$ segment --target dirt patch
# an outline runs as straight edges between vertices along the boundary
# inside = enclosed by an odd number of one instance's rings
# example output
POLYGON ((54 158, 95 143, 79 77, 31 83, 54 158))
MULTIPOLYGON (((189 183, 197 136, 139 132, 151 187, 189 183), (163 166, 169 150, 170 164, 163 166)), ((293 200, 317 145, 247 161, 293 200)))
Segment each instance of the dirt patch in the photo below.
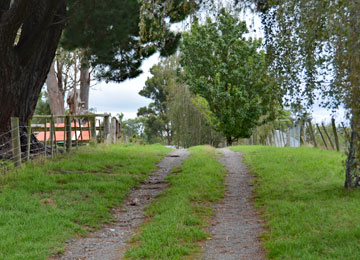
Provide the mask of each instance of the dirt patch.
POLYGON ((113 209, 114 222, 106 224, 99 230, 88 235, 88 237, 75 240, 68 240, 65 253, 61 255, 53 256, 50 260, 86 260, 115 260, 122 259, 126 248, 126 242, 135 234, 136 230, 147 218, 143 215, 145 205, 149 205, 151 201, 163 191, 168 186, 163 180, 170 174, 172 169, 180 165, 181 163, 189 154, 186 150, 174 150, 158 164, 158 171, 152 174, 147 181, 138 188, 132 191, 125 201, 123 206, 118 208, 113 209))
POLYGON ((41 199, 40 202, 42 204, 46 206, 49 206, 56 207, 56 201, 52 200, 54 199, 48 198, 43 198, 45 199, 41 199))
POLYGON ((215 214, 211 220, 211 225, 208 232, 213 236, 204 243, 205 249, 203 260, 238 260, 242 259, 253 260, 257 260, 266 259, 265 252, 262 247, 259 237, 264 231, 261 220, 258 216, 253 206, 252 185, 252 177, 245 165, 242 162, 242 157, 241 153, 234 152, 226 148, 218 150, 225 155, 219 160, 225 165, 228 170, 228 174, 226 178, 227 189, 224 200, 214 206, 215 214))
POLYGON ((61 170, 48 170, 47 173, 50 174, 61 174, 65 175, 78 174, 87 174, 98 175, 115 176, 120 174, 112 173, 114 171, 103 168, 105 169, 101 170, 103 171, 79 171, 73 170, 69 171, 61 170))

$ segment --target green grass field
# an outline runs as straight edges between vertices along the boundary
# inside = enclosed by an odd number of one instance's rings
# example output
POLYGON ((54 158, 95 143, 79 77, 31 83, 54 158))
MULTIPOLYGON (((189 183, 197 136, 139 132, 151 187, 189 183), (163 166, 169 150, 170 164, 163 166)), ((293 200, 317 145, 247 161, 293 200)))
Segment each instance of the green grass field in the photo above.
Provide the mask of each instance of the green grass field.
POLYGON ((255 146, 239 146, 231 149, 244 153, 245 160, 251 170, 256 176, 256 204, 264 213, 268 230, 264 235, 265 243, 269 258, 278 259, 302 259, 306 260, 319 259, 360 259, 360 191, 356 190, 348 191, 343 188, 344 178, 342 161, 346 157, 336 152, 310 148, 282 148, 255 146))
POLYGON ((141 227, 139 233, 133 240, 133 248, 127 251, 126 256, 130 259, 167 259, 171 260, 184 259, 189 255, 197 252, 198 246, 196 242, 201 241, 209 236, 202 230, 207 224, 207 219, 212 213, 210 207, 211 203, 224 197, 224 179, 226 170, 216 159, 218 155, 216 149, 205 146, 189 148, 191 155, 167 180, 170 186, 158 199, 154 200, 145 213, 149 216, 149 221, 141 227))
POLYGON ((12 172, 0 177, 0 259, 13 260, 45 259, 53 254, 60 253, 64 250, 64 242, 71 237, 85 235, 87 231, 97 228, 100 224, 111 220, 110 208, 121 204, 123 198, 127 195, 131 188, 137 185, 156 169, 156 163, 171 150, 160 145, 148 145, 144 146, 130 145, 117 145, 113 146, 101 146, 85 148, 75 153, 62 156, 52 161, 30 163, 17 172, 12 172))

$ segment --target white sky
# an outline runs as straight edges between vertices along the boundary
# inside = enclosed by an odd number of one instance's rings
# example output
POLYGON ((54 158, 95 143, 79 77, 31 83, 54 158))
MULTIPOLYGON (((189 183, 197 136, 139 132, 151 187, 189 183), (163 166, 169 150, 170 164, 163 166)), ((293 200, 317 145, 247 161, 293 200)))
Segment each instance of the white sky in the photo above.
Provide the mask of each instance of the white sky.
POLYGON ((98 113, 102 113, 106 112, 115 115, 118 113, 124 113, 124 119, 135 118, 137 113, 138 108, 149 105, 148 104, 152 101, 138 94, 141 89, 145 86, 145 82, 151 75, 149 69, 155 64, 159 62, 159 54, 156 54, 145 60, 141 68, 144 71, 141 75, 134 79, 128 80, 119 84, 102 82, 90 89, 89 107, 95 108, 98 113))
MULTIPOLYGON (((137 93, 144 87, 146 81, 151 75, 149 71, 152 66, 159 62, 159 54, 155 54, 144 62, 142 66, 143 73, 138 77, 119 84, 102 82, 90 89, 90 96, 89 105, 91 108, 95 108, 98 113, 110 113, 113 115, 120 113, 124 113, 124 119, 135 118, 138 110, 140 107, 147 106, 151 101, 151 100, 141 96, 137 93)), ((246 15, 246 17, 251 37, 263 37, 260 18, 252 15, 246 15)), ((317 123, 325 122, 326 123, 330 122, 331 118, 331 112, 318 106, 314 106, 312 116, 317 123)), ((345 121, 344 110, 340 110, 335 117, 337 122, 345 121)), ((245 17, 245 15, 241 15, 241 19, 245 17)))

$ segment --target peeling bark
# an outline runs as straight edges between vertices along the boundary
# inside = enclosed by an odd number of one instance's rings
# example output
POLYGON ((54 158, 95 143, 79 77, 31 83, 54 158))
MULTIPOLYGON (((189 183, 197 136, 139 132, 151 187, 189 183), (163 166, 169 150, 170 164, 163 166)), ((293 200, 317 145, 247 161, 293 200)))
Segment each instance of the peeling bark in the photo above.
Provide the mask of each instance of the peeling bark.
MULTIPOLYGON (((52 115, 65 115, 64 98, 64 92, 62 88, 62 82, 59 82, 55 70, 55 63, 53 62, 50 68, 46 82, 48 94, 48 96, 50 108, 52 115)), ((58 123, 63 122, 63 119, 58 118, 56 121, 58 123)))
POLYGON ((83 108, 86 111, 88 111, 89 107, 89 99, 90 81, 90 71, 89 67, 85 66, 82 66, 80 70, 80 98, 84 105, 83 108))

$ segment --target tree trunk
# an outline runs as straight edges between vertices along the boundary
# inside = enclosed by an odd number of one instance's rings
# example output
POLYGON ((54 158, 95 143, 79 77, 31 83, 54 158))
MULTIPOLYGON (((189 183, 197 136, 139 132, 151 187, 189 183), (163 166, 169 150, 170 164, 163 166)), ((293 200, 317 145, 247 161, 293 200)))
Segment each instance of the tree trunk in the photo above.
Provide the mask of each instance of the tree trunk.
POLYGON ((300 145, 303 145, 305 140, 305 121, 306 120, 302 119, 299 121, 300 125, 300 145))
POLYGON ((230 137, 226 137, 227 146, 232 146, 232 144, 233 140, 231 136, 230 137))
POLYGON ((80 98, 83 103, 83 110, 88 111, 89 109, 89 99, 90 81, 90 71, 89 67, 85 66, 82 66, 80 70, 80 98))
POLYGON ((348 51, 346 56, 348 63, 346 63, 349 76, 351 95, 348 95, 347 104, 350 109, 351 115, 351 133, 348 156, 346 163, 346 173, 344 186, 349 189, 359 186, 359 180, 360 176, 359 172, 360 160, 360 138, 359 134, 360 128, 360 117, 359 113, 360 93, 360 77, 359 73, 360 67, 360 50, 359 31, 360 5, 359 1, 352 1, 350 12, 350 17, 349 22, 351 23, 347 45, 348 51))
MULTIPOLYGON (((59 84, 58 79, 56 75, 55 68, 55 64, 53 63, 50 68, 46 82, 48 94, 48 96, 50 108, 52 115, 65 115, 64 98, 64 92, 59 88, 59 84)), ((59 118, 58 117, 55 121, 58 123, 63 122, 63 119, 59 118)))
POLYGON ((355 161, 356 156, 355 153, 356 149, 355 147, 356 131, 354 131, 353 125, 353 121, 352 123, 352 130, 350 140, 348 155, 346 163, 346 171, 345 182, 344 187, 348 189, 352 188, 353 186, 353 176, 356 176, 357 166, 356 168, 355 161))
POLYGON ((346 162, 346 168, 345 185, 344 183, 345 188, 349 189, 351 188, 358 187, 360 183, 359 184, 360 178, 359 168, 360 156, 360 138, 359 134, 360 124, 360 120, 359 115, 355 114, 353 114, 351 121, 351 134, 349 146, 348 154, 346 162))
POLYGON ((167 140, 167 145, 171 145, 172 139, 172 137, 169 131, 167 131, 167 138, 166 136, 167 140))
MULTIPOLYGON (((27 141, 27 132, 26 128, 28 121, 32 116, 40 93, 55 55, 55 53, 62 31, 64 25, 60 22, 65 16, 66 12, 64 0, 56 1, 40 0, 36 1, 32 0, 19 0, 14 2, 11 8, 0 8, 0 135, 10 130, 10 117, 19 117, 21 141, 27 141), (15 41, 19 32, 21 27, 21 35, 18 42, 15 41)), ((10 136, 4 137, 3 135, 1 142, 5 139, 9 140, 10 136)), ((22 146, 23 150, 27 147, 22 146)))

